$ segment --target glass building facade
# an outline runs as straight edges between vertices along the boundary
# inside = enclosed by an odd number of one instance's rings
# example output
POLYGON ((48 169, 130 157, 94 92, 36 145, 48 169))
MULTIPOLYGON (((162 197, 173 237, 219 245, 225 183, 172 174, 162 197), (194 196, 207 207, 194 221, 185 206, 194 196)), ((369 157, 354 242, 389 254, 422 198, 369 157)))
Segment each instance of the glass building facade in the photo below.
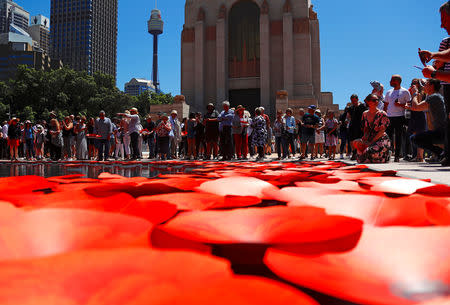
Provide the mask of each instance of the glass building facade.
POLYGON ((0 33, 5 33, 9 32, 9 27, 11 23, 24 30, 28 30, 30 14, 17 4, 10 0, 0 0, 0 33))
POLYGON ((116 77, 117 57, 117 30, 118 0, 51 0, 51 53, 53 58, 60 59, 65 65, 79 71, 85 71, 89 74, 100 72, 116 77))

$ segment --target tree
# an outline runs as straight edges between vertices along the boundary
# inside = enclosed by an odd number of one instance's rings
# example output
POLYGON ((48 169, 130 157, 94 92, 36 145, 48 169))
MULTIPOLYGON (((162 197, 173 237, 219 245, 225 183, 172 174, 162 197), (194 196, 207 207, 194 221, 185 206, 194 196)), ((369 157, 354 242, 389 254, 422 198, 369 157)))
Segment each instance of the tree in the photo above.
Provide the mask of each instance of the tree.
POLYGON ((10 100, 12 111, 22 116, 29 115, 37 119, 48 119, 50 111, 56 111, 58 118, 69 114, 82 115, 89 117, 97 117, 100 110, 104 110, 108 116, 114 117, 116 113, 135 107, 139 109, 140 113, 144 116, 148 113, 150 104, 167 104, 173 101, 171 94, 145 94, 140 97, 133 97, 125 94, 118 89, 112 76, 96 72, 94 75, 89 75, 85 72, 78 72, 67 67, 49 72, 35 70, 24 66, 19 66, 15 79, 11 79, 7 82, 0 82, 0 117, 6 117, 5 105, 9 106, 10 100))

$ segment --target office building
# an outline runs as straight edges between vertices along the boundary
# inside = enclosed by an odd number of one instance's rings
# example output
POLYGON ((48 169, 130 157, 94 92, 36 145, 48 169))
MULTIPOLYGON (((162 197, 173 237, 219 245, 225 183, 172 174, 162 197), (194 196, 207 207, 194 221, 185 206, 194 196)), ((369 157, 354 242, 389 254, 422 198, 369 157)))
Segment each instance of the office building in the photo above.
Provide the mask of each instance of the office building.
POLYGON ((20 28, 24 30, 28 30, 30 15, 29 13, 17 4, 12 1, 8 0, 0 0, 0 33, 5 33, 9 32, 9 28, 10 24, 13 24, 20 28))
POLYGON ((154 92, 156 92, 156 88, 152 81, 143 79, 141 79, 134 78, 125 84, 124 92, 129 95, 134 96, 138 96, 147 91, 154 92))
POLYGON ((41 49, 43 51, 48 54, 50 54, 50 21, 46 16, 39 15, 31 17, 30 21, 30 25, 28 29, 28 32, 32 38, 36 43, 37 48, 41 49))
POLYGON ((65 65, 79 71, 86 71, 90 74, 97 72, 108 74, 116 77, 117 55, 117 30, 118 0, 51 0, 51 53, 53 58, 61 59, 65 65))
POLYGON ((7 80, 15 77, 19 65, 25 65, 36 70, 49 71, 62 68, 62 62, 57 60, 52 60, 45 52, 34 50, 32 46, 25 42, 11 42, 7 44, 0 45, 0 80, 7 80))

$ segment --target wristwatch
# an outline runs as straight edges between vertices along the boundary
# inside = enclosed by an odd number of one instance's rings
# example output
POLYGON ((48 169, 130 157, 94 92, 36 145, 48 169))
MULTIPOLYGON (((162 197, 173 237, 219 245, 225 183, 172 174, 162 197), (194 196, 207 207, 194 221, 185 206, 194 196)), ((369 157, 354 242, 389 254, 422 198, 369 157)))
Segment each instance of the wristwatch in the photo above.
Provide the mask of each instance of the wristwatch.
POLYGON ((433 71, 431 74, 431 78, 435 78, 436 76, 437 70, 433 71))

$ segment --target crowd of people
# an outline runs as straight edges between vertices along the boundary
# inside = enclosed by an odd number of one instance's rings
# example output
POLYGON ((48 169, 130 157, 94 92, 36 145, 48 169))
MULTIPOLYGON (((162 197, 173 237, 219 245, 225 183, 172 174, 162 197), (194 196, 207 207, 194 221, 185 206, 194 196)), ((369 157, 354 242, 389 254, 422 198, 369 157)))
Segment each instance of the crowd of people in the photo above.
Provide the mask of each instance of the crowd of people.
MULTIPOLYGON (((413 162, 442 163, 445 167, 450 165, 449 135, 450 131, 450 63, 450 36, 441 42, 439 52, 420 51, 420 57, 424 64, 434 59, 434 65, 426 66, 422 71, 425 79, 413 79, 408 89, 402 87, 402 77, 394 74, 390 81, 391 89, 384 94, 384 86, 378 81, 371 82, 372 92, 361 102, 355 93, 350 98, 350 102, 343 112, 336 113, 328 109, 323 112, 314 105, 295 111, 289 107, 286 111, 277 110, 273 123, 262 106, 250 111, 241 105, 231 109, 229 101, 224 101, 219 113, 213 103, 208 104, 205 113, 190 113, 188 117, 180 120, 175 110, 168 114, 160 113, 154 118, 147 116, 142 121, 136 108, 115 115, 113 119, 107 118, 104 111, 100 112, 97 118, 70 115, 59 121, 53 111, 48 120, 33 122, 27 120, 22 123, 16 117, 0 125, 0 158, 14 160, 21 158, 28 160, 134 160, 143 159, 142 150, 148 150, 148 159, 196 159, 247 160, 251 158, 262 160, 275 151, 279 160, 293 158, 306 159, 327 158, 333 161, 339 153, 342 160, 347 157, 362 163, 389 163, 392 154, 396 163, 402 159, 413 162)), ((450 0, 440 7, 442 27, 450 34, 450 0)))
POLYGON ((188 117, 179 120, 177 111, 173 110, 170 114, 158 113, 155 119, 148 115, 142 121, 136 107, 115 115, 112 120, 102 110, 96 119, 70 115, 59 121, 52 111, 48 122, 43 120, 33 123, 28 120, 22 123, 16 118, 4 123, 0 131, 0 158, 16 160, 20 157, 30 160, 134 160, 143 159, 142 151, 148 151, 148 159, 196 159, 247 160, 251 157, 261 161, 274 152, 279 160, 296 158, 305 159, 327 158, 333 161, 339 153, 341 159, 350 158, 362 163, 368 162, 373 163, 389 162, 392 151, 396 162, 402 157, 407 161, 424 162, 424 152, 429 155, 429 162, 441 161, 444 149, 446 120, 444 99, 440 93, 441 83, 434 79, 413 79, 409 89, 401 88, 402 80, 401 75, 393 75, 389 85, 393 88, 384 94, 384 86, 378 81, 371 82, 373 90, 362 103, 356 94, 350 97, 350 102, 341 114, 327 109, 324 113, 313 104, 305 110, 300 108, 296 114, 290 107, 285 111, 278 110, 272 123, 263 106, 254 109, 253 115, 241 105, 231 109, 229 101, 224 101, 219 113, 213 103, 208 104, 205 113, 190 113, 188 117))

